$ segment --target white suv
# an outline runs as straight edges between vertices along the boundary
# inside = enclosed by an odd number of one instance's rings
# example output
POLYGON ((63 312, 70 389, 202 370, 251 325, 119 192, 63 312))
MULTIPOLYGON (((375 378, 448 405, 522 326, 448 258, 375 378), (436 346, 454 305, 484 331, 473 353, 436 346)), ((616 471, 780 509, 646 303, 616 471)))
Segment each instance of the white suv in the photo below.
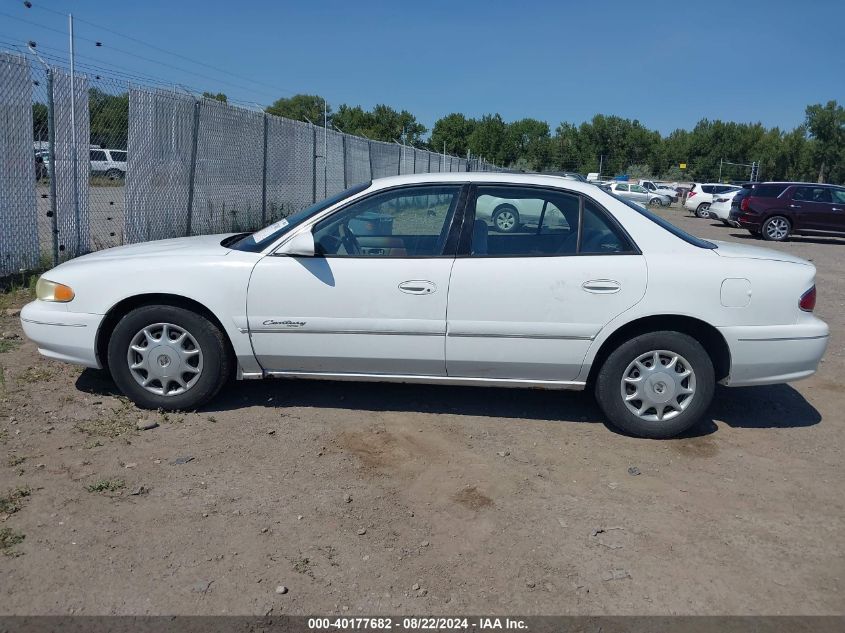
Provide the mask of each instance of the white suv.
POLYGON ((713 201, 714 194, 719 194, 738 191, 740 187, 732 185, 726 185, 719 183, 693 183, 684 203, 684 207, 695 214, 698 218, 705 218, 709 217, 709 208, 713 201))
POLYGON ((90 162, 90 169, 93 174, 104 175, 112 180, 125 178, 127 167, 127 152, 124 150, 112 149, 92 148, 89 150, 90 162))

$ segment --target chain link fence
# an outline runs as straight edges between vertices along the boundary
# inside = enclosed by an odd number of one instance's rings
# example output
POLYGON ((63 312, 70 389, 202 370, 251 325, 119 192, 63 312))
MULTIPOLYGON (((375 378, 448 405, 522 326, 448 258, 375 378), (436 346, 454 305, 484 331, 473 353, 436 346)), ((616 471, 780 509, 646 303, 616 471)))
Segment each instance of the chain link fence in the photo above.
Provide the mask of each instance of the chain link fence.
POLYGON ((75 75, 24 56, 0 51, 0 228, 0 276, 41 268, 88 252, 129 243, 182 236, 254 230, 353 185, 380 177, 435 172, 491 171, 496 169, 482 160, 455 157, 397 143, 372 140, 186 93, 183 89, 154 88, 94 75, 75 75))

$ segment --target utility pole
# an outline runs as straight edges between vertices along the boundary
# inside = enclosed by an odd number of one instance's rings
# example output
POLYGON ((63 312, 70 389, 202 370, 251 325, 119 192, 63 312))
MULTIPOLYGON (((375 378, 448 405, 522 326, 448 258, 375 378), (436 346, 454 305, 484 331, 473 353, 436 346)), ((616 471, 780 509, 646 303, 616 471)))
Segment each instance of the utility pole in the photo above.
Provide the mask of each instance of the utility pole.
POLYGON ((327 198, 327 160, 328 162, 327 153, 327 130, 328 132, 327 123, 327 103, 324 97, 324 198, 327 198))
POLYGON ((722 183, 721 182, 722 174, 722 168, 723 160, 724 159, 720 158, 720 162, 719 175, 718 182, 722 183))
POLYGON ((602 180, 603 160, 603 154, 601 154, 600 157, 600 163, 598 177, 599 175, 599 180, 602 180))

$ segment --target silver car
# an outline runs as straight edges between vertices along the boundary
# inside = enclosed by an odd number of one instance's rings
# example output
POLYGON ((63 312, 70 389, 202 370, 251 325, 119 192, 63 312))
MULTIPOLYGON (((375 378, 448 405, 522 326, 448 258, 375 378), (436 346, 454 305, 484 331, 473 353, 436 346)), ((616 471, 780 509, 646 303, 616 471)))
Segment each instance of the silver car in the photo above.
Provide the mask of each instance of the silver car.
POLYGON ((671 202, 670 196, 652 192, 640 185, 621 182, 617 182, 610 185, 610 192, 627 199, 644 204, 656 204, 660 206, 668 206, 671 202))

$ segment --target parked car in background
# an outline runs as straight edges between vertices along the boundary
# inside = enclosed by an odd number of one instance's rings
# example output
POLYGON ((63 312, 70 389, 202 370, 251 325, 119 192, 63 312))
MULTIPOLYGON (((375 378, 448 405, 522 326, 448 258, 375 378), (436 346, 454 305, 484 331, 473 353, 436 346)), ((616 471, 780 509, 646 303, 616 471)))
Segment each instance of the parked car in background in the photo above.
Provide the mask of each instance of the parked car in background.
POLYGON ((649 191, 656 194, 669 196, 671 201, 674 202, 678 202, 678 195, 675 189, 671 186, 648 180, 639 179, 639 185, 645 188, 649 191))
POLYGON ((694 183, 691 186, 684 203, 685 208, 692 212, 699 218, 705 218, 709 216, 708 210, 712 203, 714 194, 720 194, 738 190, 739 187, 732 185, 726 185, 718 183, 694 183))
POLYGON ((644 187, 640 185, 623 182, 613 182, 608 185, 609 192, 630 200, 644 204, 656 204, 660 206, 668 206, 671 202, 671 197, 668 195, 651 192, 644 187))
POLYGON ((720 220, 725 226, 730 226, 730 214, 734 197, 742 191, 741 188, 733 191, 713 195, 713 200, 708 210, 709 217, 720 220))
POLYGON ((824 184, 785 182, 768 182, 758 184, 741 200, 738 218, 739 225, 753 234, 771 241, 785 241, 791 234, 845 236, 845 187, 824 184))
POLYGON ((730 225, 741 229, 739 222, 739 216, 741 212, 741 206, 743 201, 759 183, 753 182, 744 184, 740 190, 735 194, 731 201, 731 208, 728 220, 730 225))
POLYGON ((575 180, 582 182, 587 182, 587 179, 582 175, 576 172, 566 171, 555 171, 553 172, 542 172, 546 175, 550 175, 557 176, 568 179, 575 180))
POLYGON ((91 174, 104 175, 112 180, 125 178, 127 167, 127 154, 126 150, 98 148, 92 148, 89 150, 91 174))
POLYGON ((212 399, 229 379, 291 378, 555 389, 592 389, 608 421, 629 433, 654 438, 678 436, 707 414, 717 383, 730 386, 775 384, 806 378, 815 372, 828 343, 829 326, 811 314, 815 304, 815 266, 801 258, 748 245, 708 242, 686 233, 636 203, 607 194, 590 184, 541 175, 457 172, 393 177, 360 184, 253 233, 197 236, 112 248, 70 260, 45 273, 36 284, 36 299, 21 310, 22 329, 46 357, 109 371, 118 388, 140 407, 189 411, 212 399), (490 234, 477 206, 483 199, 509 200, 513 209, 540 204, 558 223, 507 234, 490 234), (356 234, 356 226, 371 224, 369 218, 381 218, 368 234, 356 234))

